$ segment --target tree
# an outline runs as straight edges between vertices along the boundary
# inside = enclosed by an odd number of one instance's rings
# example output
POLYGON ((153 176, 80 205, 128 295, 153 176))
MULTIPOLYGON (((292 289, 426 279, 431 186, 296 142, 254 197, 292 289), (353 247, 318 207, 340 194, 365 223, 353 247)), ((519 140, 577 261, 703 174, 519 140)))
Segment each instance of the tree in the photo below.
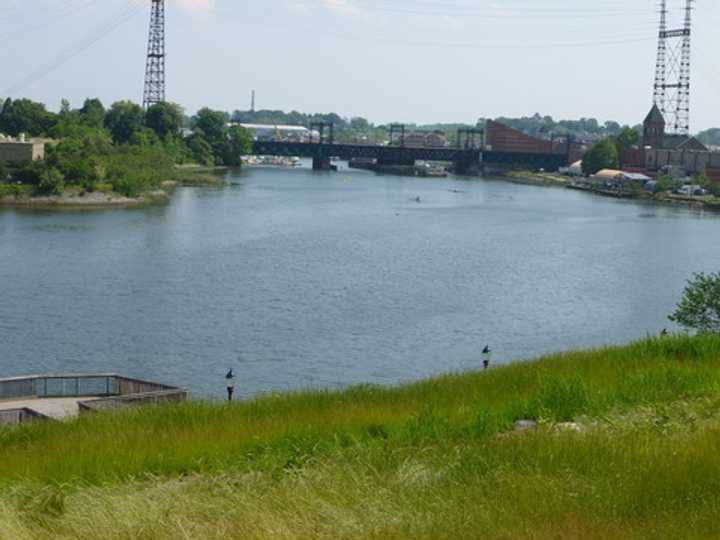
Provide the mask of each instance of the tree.
POLYGON ((187 141, 193 160, 200 164, 208 166, 213 166, 215 163, 213 149, 205 138, 201 130, 197 130, 187 141))
POLYGON ((160 145, 161 142, 157 134, 152 129, 145 127, 141 127, 133 132, 128 142, 130 145, 145 146, 155 146, 160 145))
POLYGON ((710 186, 710 181, 705 172, 700 172, 693 175, 692 179, 692 183, 701 187, 702 188, 706 188, 710 186))
POLYGON ((123 144, 128 142, 135 131, 141 129, 144 124, 144 110, 138 105, 129 101, 120 101, 113 104, 105 117, 105 125, 109 130, 114 141, 119 144, 123 144))
POLYGON ((0 114, 0 133, 4 133, 16 137, 22 133, 32 136, 39 136, 45 134, 56 122, 56 116, 46 110, 45 105, 26 99, 22 99, 13 101, 9 98, 5 101, 0 114))
POLYGON ((90 127, 99 128, 103 127, 106 112, 102 102, 96 98, 94 99, 86 99, 83 106, 80 110, 81 119, 84 124, 90 127))
POLYGON ((606 121, 604 124, 605 133, 611 136, 617 136, 621 131, 621 127, 619 123, 615 121, 606 121))
POLYGON ((661 174, 657 176, 657 181, 656 192, 667 192, 679 187, 682 185, 682 182, 676 179, 668 174, 661 174))
POLYGON ((162 102, 153 105, 148 108, 145 114, 145 125, 154 131, 160 139, 164 140, 169 136, 178 136, 183 125, 183 120, 184 114, 182 109, 178 104, 162 102))
POLYGON ((631 148, 638 145, 640 141, 639 133, 632 128, 625 126, 616 137, 616 143, 619 152, 623 150, 631 148))
POLYGON ((713 273, 709 274, 697 273, 689 281, 684 291, 682 300, 678 305, 675 312, 668 318, 687 329, 694 329, 701 332, 720 333, 720 273, 713 273))
POLYGON ((228 140, 225 145, 225 150, 222 157, 223 164, 231 166, 237 166, 241 165, 241 157, 250 153, 252 149, 252 137, 248 130, 238 125, 234 125, 229 128, 228 133, 228 140))
POLYGON ((616 146, 611 139, 607 138, 602 140, 592 147, 585 155, 582 162, 582 169, 584 174, 589 175, 596 174, 599 170, 608 168, 612 169, 618 167, 618 151, 616 146))
POLYGON ((639 133, 632 128, 625 126, 615 138, 615 142, 617 149, 619 164, 622 166, 623 153, 627 150, 639 144, 640 138, 639 133))
POLYGON ((227 140, 227 117, 226 113, 219 111, 214 111, 208 108, 203 108, 197 113, 194 125, 195 129, 201 130, 204 138, 211 145, 216 156, 221 156, 224 145, 227 140))

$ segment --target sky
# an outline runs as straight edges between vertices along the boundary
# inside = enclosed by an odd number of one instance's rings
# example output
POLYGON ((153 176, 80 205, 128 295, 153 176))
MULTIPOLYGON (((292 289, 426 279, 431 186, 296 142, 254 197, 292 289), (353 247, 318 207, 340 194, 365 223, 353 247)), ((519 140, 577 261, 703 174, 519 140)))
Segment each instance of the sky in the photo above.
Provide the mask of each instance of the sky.
MULTIPOLYGON (((651 106, 657 41, 658 0, 166 0, 167 99, 181 104, 189 114, 204 106, 228 111, 249 109, 251 91, 256 89, 256 108, 338 113, 345 117, 362 116, 376 123, 475 123, 478 118, 515 117, 538 113, 559 119, 589 117, 634 125, 640 123, 651 106)), ((106 105, 123 98, 141 102, 150 5, 150 0, 3 0, 0 15, 0 97, 27 97, 47 103, 55 111, 64 97, 78 107, 86 97, 99 97, 106 105)), ((696 0, 694 16, 691 127, 694 132, 720 125, 720 58, 715 52, 720 49, 720 4, 714 0, 696 0)), ((669 0, 671 27, 681 26, 683 0, 669 0)))

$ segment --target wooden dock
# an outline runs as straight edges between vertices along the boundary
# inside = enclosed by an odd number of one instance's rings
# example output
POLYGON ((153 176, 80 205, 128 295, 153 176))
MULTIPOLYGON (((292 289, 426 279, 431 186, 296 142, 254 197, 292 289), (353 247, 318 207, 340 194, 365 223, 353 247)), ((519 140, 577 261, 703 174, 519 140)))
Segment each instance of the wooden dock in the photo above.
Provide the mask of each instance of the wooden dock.
POLYGON ((188 395, 187 389, 122 376, 115 374, 102 374, 52 375, 19 377, 0 379, 0 425, 16 424, 28 421, 71 418, 87 412, 102 411, 127 407, 186 400, 188 395))

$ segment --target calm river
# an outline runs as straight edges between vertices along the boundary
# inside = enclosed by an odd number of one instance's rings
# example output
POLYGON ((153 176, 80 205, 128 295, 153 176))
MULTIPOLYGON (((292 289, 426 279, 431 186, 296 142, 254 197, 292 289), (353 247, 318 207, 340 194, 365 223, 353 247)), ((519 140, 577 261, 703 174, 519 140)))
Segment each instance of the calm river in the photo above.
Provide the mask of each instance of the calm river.
POLYGON ((234 367, 239 395, 275 390, 335 387, 365 382, 392 384, 443 372, 479 368, 481 348, 490 343, 496 364, 564 349, 623 342, 662 330, 687 278, 694 272, 720 270, 720 216, 679 208, 653 207, 559 189, 524 186, 483 179, 409 179, 343 170, 334 174, 313 173, 309 170, 251 169, 230 176, 236 185, 223 189, 180 189, 167 207, 93 212, 53 212, 0 210, 0 376, 52 372, 114 372, 187 386, 197 395, 222 397, 227 368, 234 367))

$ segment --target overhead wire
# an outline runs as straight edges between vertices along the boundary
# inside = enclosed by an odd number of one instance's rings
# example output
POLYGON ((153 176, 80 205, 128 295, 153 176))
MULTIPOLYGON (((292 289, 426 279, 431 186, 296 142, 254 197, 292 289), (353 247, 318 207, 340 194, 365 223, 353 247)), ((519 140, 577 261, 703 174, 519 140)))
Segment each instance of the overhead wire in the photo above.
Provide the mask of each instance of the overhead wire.
POLYGON ((47 62, 38 67, 30 73, 2 91, 0 95, 5 96, 12 96, 18 91, 27 87, 77 56, 93 45, 101 40, 132 18, 145 7, 142 3, 136 3, 129 8, 111 17, 94 32, 90 33, 81 41, 73 46, 67 48, 47 62))

